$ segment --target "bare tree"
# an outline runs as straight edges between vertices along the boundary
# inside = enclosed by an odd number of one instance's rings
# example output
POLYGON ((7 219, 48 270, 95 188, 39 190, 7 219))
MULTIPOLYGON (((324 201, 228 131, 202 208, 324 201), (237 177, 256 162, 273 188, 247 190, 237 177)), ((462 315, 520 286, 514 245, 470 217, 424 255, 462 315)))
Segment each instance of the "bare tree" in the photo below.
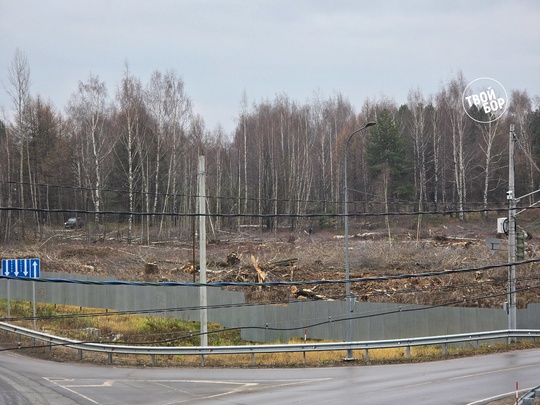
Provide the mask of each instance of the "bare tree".
POLYGON ((466 86, 465 79, 461 71, 457 76, 448 83, 448 89, 444 101, 446 105, 451 126, 452 152, 454 172, 454 180, 455 190, 457 197, 457 206, 459 213, 459 217, 461 220, 465 219, 464 211, 467 200, 467 177, 466 166, 467 160, 465 148, 465 144, 466 126, 468 118, 462 104, 462 96, 466 86))
MULTIPOLYGON (((413 161, 414 167, 416 192, 418 203, 418 208, 419 212, 424 211, 424 205, 427 195, 427 153, 430 140, 427 133, 427 119, 426 102, 419 89, 414 91, 410 91, 408 97, 408 110, 410 114, 409 126, 412 138, 413 146, 413 161)), ((417 222, 417 239, 419 238, 421 219, 421 214, 417 222)))
MULTIPOLYGON (((155 130, 157 139, 156 158, 156 169, 154 173, 154 197, 153 212, 157 212, 158 198, 161 192, 165 193, 161 210, 173 212, 177 207, 177 192, 182 185, 180 182, 182 173, 179 173, 179 166, 182 162, 183 154, 187 149, 188 145, 186 135, 192 116, 192 103, 185 93, 183 80, 175 73, 171 71, 164 74, 156 71, 152 75, 146 94, 147 98, 147 105, 155 125, 155 130), (164 190, 161 190, 160 168, 166 151, 167 159, 167 173, 164 184, 164 190)), ((160 225, 160 234, 163 229, 165 218, 163 215, 160 225)))
POLYGON ((239 170, 238 188, 238 208, 242 213, 242 207, 244 213, 247 212, 248 196, 249 195, 248 191, 247 170, 248 172, 247 165, 248 158, 247 153, 247 138, 248 134, 247 125, 247 96, 244 91, 241 104, 240 127, 242 136, 241 137, 243 149, 242 157, 243 167, 243 179, 241 176, 242 171, 239 170), (243 206, 240 200, 242 193, 241 192, 243 187, 243 206))
MULTIPOLYGON (((209 200, 209 207, 208 212, 216 214, 214 223, 210 222, 215 237, 215 229, 221 229, 223 222, 223 218, 219 215, 228 210, 226 206, 230 198, 224 198, 228 193, 228 187, 223 184, 231 184, 227 181, 226 158, 227 149, 226 138, 223 130, 220 125, 214 132, 206 136, 206 154, 209 158, 207 161, 207 172, 214 175, 208 178, 207 188, 215 198, 212 199, 213 203, 209 200)), ((194 122, 199 121, 196 118, 194 122)))
POLYGON ((28 177, 30 181, 29 187, 33 208, 35 208, 34 215, 38 230, 41 236, 42 226, 45 221, 50 219, 49 213, 38 211, 63 204, 57 188, 50 189, 48 184, 66 184, 66 180, 69 174, 63 169, 69 166, 70 156, 65 141, 61 136, 62 122, 60 115, 50 103, 45 103, 39 96, 31 99, 29 106, 28 136, 30 140, 28 150, 28 177))
POLYGON ((127 158, 127 168, 125 168, 127 177, 129 209, 128 222, 128 243, 131 243, 132 237, 133 213, 135 209, 135 176, 139 169, 135 159, 137 154, 137 150, 141 152, 141 147, 136 145, 139 145, 142 134, 142 119, 141 114, 143 107, 143 99, 142 86, 139 80, 135 78, 130 74, 128 66, 126 64, 124 75, 117 96, 120 103, 121 125, 122 141, 127 158))
POLYGON ((68 109, 73 139, 77 142, 75 161, 76 165, 76 172, 79 176, 79 184, 89 189, 95 212, 94 220, 96 227, 99 227, 100 217, 99 213, 102 208, 103 199, 102 188, 110 166, 105 161, 112 151, 117 137, 105 132, 105 125, 108 118, 107 90, 104 82, 100 80, 98 76, 91 75, 86 83, 79 82, 78 90, 71 98, 68 109))
POLYGON ((441 148, 442 143, 441 140, 441 133, 439 125, 439 110, 431 103, 428 109, 428 114, 430 130, 430 146, 432 157, 432 176, 433 181, 432 190, 432 200, 435 205, 436 212, 439 210, 439 196, 441 172, 441 153, 442 155, 441 148))
MULTIPOLYGON (((538 170, 533 158, 534 138, 533 134, 529 132, 529 121, 532 115, 532 101, 526 91, 515 90, 511 92, 511 98, 509 108, 509 112, 512 120, 516 127, 516 134, 519 147, 525 156, 526 167, 527 173, 526 173, 528 188, 527 193, 534 191, 537 187, 535 185, 535 174, 538 170)), ((534 199, 534 195, 529 195, 529 203, 532 204, 534 199)))
POLYGON ((497 142, 500 137, 499 125, 499 121, 496 121, 485 124, 479 124, 482 140, 479 147, 484 158, 483 161, 482 171, 484 180, 483 183, 482 194, 484 213, 484 217, 488 217, 488 212, 489 192, 496 188, 499 184, 499 180, 494 187, 490 186, 494 168, 502 161, 502 159, 504 148, 497 150, 497 142))
MULTIPOLYGON (((18 183, 19 207, 25 207, 25 163, 28 163, 28 144, 29 142, 27 128, 27 124, 28 108, 30 100, 30 68, 26 56, 21 50, 17 49, 11 64, 8 70, 8 78, 10 85, 6 90, 12 101, 15 112, 15 118, 16 122, 14 127, 15 137, 15 143, 19 150, 19 172, 18 183)), ((25 210, 19 210, 19 220, 21 228, 21 237, 24 238, 25 234, 25 210)))
MULTIPOLYGON (((13 170, 12 165, 12 160, 11 156, 12 152, 11 137, 10 132, 5 123, 8 121, 4 119, 4 121, 0 120, 0 153, 4 158, 0 160, 0 190, 2 191, 0 194, 0 205, 7 207, 12 207, 12 194, 10 184, 13 170)), ((0 213, 0 242, 6 242, 9 240, 10 230, 12 222, 12 210, 2 211, 0 213)))
POLYGON ((317 142, 313 147, 316 159, 313 166, 314 174, 314 183, 316 186, 316 199, 322 202, 322 212, 327 213, 330 208, 327 202, 341 200, 341 188, 338 186, 341 182, 341 165, 337 163, 338 139, 340 134, 346 126, 354 117, 354 110, 351 104, 341 94, 338 94, 326 100, 316 99, 311 109, 313 124, 312 132, 314 131, 317 142))

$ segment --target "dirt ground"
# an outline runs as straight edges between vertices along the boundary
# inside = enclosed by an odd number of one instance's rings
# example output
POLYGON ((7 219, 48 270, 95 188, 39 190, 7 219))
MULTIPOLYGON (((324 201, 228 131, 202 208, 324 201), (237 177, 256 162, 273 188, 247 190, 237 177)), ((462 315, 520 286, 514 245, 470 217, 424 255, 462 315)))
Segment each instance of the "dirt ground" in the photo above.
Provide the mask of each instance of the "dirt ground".
MULTIPOLYGON (((392 302, 437 305, 441 304, 486 307, 501 307, 506 300, 508 266, 488 270, 481 267, 507 263, 507 237, 496 234, 495 220, 464 223, 456 220, 438 226, 428 227, 418 239, 413 231, 407 228, 389 231, 383 227, 358 224, 352 227, 349 239, 349 253, 351 292, 358 295, 358 300, 373 302, 392 302), (498 250, 491 254, 485 239, 499 236, 501 240, 498 250), (474 269, 469 271, 446 275, 432 274, 428 277, 403 277, 459 269, 474 269), (373 280, 383 276, 390 276, 389 280, 373 280)), ((189 282, 199 281, 198 271, 193 271, 193 257, 197 265, 199 260, 198 241, 186 240, 171 240, 144 245, 111 238, 93 237, 85 230, 62 230, 51 231, 47 238, 36 243, 14 246, 0 246, 0 258, 40 257, 42 271, 96 275, 122 280, 158 282, 168 281, 189 282)), ((248 232, 224 232, 209 241, 207 248, 207 281, 244 282, 340 280, 345 278, 345 244, 343 235, 333 230, 262 232, 252 230, 248 232)), ((230 287, 244 290, 247 302, 284 302, 291 298, 318 299, 344 299, 345 283, 327 283, 321 284, 309 284, 296 287, 287 286, 259 287, 230 287)), ((524 307, 530 302, 540 302, 536 264, 517 266, 518 288, 528 286, 529 290, 519 294, 518 307, 524 307)), ((527 245, 528 258, 535 258, 536 242, 533 238, 527 245)))

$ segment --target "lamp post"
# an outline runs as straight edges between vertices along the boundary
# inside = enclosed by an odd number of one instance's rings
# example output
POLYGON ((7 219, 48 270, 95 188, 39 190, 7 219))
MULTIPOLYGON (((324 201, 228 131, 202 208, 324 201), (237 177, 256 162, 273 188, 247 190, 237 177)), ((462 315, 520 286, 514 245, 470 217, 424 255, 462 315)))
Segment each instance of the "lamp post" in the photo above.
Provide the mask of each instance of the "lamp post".
MULTIPOLYGON (((348 219, 348 198, 347 165, 349 144, 353 136, 371 126, 375 126, 376 122, 368 122, 361 128, 356 130, 350 134, 346 142, 344 160, 344 210, 345 254, 345 267, 346 289, 346 298, 347 316, 345 336, 347 342, 352 342, 352 313, 354 312, 355 300, 355 296, 351 296, 350 291, 350 280, 349 257, 349 242, 348 219)), ((343 360, 354 360, 353 356, 352 349, 347 349, 347 357, 343 360)))
POLYGON ((511 123, 510 128, 509 151, 509 190, 507 193, 507 198, 509 203, 508 222, 508 259, 509 263, 508 284, 508 329, 515 330, 517 326, 516 317, 516 292, 515 288, 516 284, 516 275, 515 271, 516 251, 516 203, 520 200, 515 198, 515 192, 514 153, 516 138, 514 131, 515 126, 511 123))

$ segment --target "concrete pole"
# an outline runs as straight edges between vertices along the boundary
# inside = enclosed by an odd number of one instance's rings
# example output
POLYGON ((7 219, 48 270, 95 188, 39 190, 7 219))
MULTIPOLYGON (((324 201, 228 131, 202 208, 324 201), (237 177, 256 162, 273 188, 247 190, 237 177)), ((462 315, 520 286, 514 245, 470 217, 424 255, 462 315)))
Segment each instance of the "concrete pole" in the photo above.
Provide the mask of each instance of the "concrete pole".
POLYGON ((205 156, 199 156, 198 185, 198 200, 199 222, 199 253, 200 271, 199 280, 202 285, 199 289, 200 307, 200 327, 201 339, 200 337, 201 346, 208 346, 207 323, 207 303, 206 270, 206 202, 205 171, 205 156))
POLYGON ((509 267, 508 280, 508 329, 513 330, 517 329, 516 312, 516 298, 515 283, 516 281, 515 270, 516 252, 516 207, 515 184, 514 159, 515 141, 514 124, 510 124, 509 143, 509 188, 507 198, 509 203, 508 222, 508 245, 509 249, 508 254, 509 267))

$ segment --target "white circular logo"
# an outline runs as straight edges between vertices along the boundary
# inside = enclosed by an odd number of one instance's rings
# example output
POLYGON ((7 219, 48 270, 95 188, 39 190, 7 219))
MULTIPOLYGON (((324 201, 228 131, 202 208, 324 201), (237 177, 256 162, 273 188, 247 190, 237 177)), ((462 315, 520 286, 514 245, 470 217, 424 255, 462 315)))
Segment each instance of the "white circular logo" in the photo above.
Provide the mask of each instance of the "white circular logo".
POLYGON ((508 105, 508 96, 504 87, 497 80, 487 77, 483 77, 474 80, 468 84, 463 93, 462 100, 463 107, 468 116, 475 121, 481 123, 488 123, 496 121, 506 112, 508 105), (475 112, 479 112, 474 116, 470 114, 475 112))

